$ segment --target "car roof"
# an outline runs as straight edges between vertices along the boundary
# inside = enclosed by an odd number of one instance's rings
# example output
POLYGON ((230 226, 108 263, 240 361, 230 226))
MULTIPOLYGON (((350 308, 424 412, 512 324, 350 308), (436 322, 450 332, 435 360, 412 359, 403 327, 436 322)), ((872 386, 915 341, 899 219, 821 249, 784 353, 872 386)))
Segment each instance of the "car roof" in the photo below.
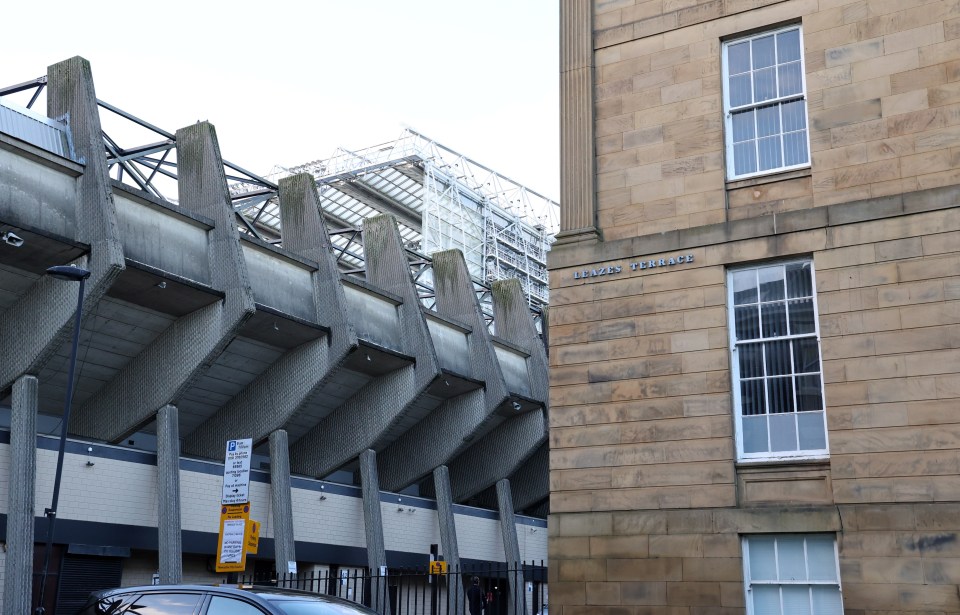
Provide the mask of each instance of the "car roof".
POLYGON ((183 592, 187 593, 204 592, 240 596, 255 594, 264 599, 272 602, 288 600, 324 602, 348 605, 372 613, 376 613, 361 604, 334 596, 301 590, 264 586, 210 585, 194 584, 181 584, 177 585, 157 585, 135 586, 105 590, 93 593, 97 599, 120 594, 170 592, 183 592))

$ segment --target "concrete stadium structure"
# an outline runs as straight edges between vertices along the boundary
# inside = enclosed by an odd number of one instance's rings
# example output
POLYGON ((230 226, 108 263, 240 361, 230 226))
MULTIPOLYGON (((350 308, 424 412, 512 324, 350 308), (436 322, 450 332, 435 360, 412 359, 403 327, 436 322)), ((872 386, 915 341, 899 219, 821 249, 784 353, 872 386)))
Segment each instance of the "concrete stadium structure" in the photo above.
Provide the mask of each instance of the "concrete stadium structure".
POLYGON ((432 542, 450 563, 544 559, 547 495, 547 376, 545 351, 518 281, 493 283, 494 323, 486 321, 461 252, 450 250, 433 255, 434 309, 422 306, 395 220, 386 214, 365 220, 363 230, 364 271, 347 276, 337 268, 312 177, 303 173, 280 180, 281 242, 271 243, 240 232, 213 126, 203 121, 176 131, 178 204, 110 179, 90 65, 76 57, 48 69, 46 118, 0 106, 0 231, 9 241, 0 245, 0 385, 9 414, 9 431, 0 431, 0 504, 4 517, 3 613, 29 612, 35 543, 47 521, 39 514, 50 500, 56 443, 43 432, 59 432, 78 286, 43 275, 47 267, 72 263, 88 269, 77 382, 56 541, 61 558, 124 555, 123 583, 137 582, 158 568, 161 582, 214 578, 203 568, 215 548, 224 441, 252 437, 264 471, 254 471, 251 498, 255 517, 263 522, 261 553, 285 573, 288 561, 299 562, 301 570, 335 565, 376 568, 426 562, 432 542), (353 485, 321 480, 331 475, 357 477, 353 485))

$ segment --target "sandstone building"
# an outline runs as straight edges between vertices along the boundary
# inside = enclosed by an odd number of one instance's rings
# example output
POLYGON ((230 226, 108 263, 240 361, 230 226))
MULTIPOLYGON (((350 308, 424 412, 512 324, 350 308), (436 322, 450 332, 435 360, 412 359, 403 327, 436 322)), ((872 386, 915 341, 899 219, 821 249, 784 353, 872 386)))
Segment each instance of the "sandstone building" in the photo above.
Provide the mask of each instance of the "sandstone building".
POLYGON ((550 601, 555 615, 622 614, 960 612, 960 256, 960 6, 957 2, 886 0, 562 0, 561 5, 562 229, 551 253, 550 601))

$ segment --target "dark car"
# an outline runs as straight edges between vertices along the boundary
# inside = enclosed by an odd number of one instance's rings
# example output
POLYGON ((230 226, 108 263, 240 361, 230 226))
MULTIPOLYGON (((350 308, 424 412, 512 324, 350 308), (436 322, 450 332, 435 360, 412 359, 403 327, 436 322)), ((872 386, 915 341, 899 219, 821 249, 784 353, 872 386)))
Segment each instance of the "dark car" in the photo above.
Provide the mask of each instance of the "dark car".
POLYGON ((106 590, 93 593, 79 615, 323 615, 376 615, 375 611, 358 604, 331 596, 299 591, 257 586, 239 588, 234 586, 166 585, 134 587, 106 590))

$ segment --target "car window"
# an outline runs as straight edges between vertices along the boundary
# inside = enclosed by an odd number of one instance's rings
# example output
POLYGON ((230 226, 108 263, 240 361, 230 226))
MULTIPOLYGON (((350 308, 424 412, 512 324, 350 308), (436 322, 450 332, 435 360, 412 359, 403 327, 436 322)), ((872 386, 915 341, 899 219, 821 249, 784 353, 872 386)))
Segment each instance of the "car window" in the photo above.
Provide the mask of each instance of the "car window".
POLYGON ((118 615, 124 612, 126 608, 137 596, 137 594, 124 594, 118 595, 114 594, 97 600, 91 598, 85 609, 80 612, 80 615, 118 615))
POLYGON ((193 615, 196 611, 202 595, 198 593, 149 593, 141 596, 125 611, 123 615, 193 615))
POLYGON ((273 602, 273 605, 281 610, 287 615, 365 615, 371 611, 344 604, 333 603, 308 600, 278 600, 273 602))
POLYGON ((213 596, 206 612, 206 615, 263 615, 265 612, 256 606, 238 599, 220 596, 213 596))

